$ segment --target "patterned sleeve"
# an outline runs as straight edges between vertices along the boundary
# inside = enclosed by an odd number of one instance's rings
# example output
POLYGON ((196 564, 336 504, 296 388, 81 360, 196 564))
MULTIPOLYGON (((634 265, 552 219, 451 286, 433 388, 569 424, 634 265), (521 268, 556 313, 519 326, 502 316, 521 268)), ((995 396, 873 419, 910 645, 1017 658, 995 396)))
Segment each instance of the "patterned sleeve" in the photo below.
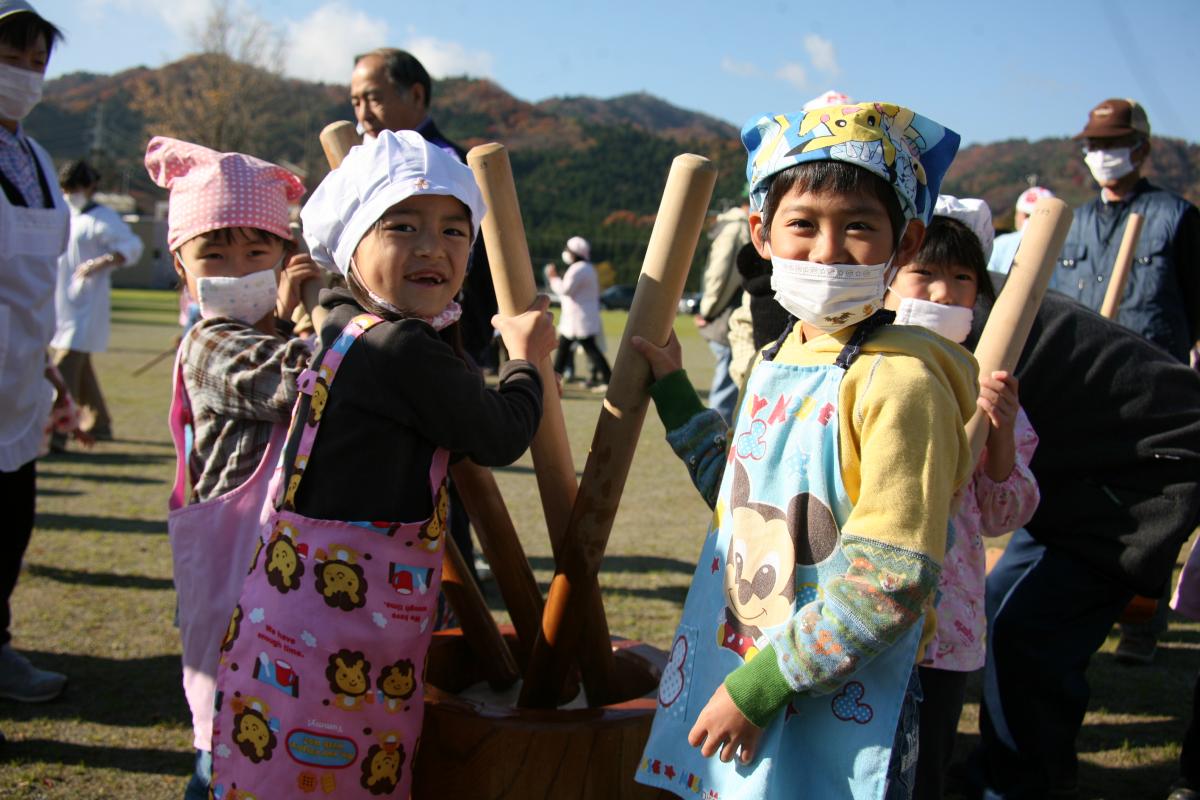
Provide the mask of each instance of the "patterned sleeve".
POLYGON ((726 462, 729 428, 719 413, 702 405, 684 370, 679 370, 655 382, 650 391, 667 432, 667 442, 685 464, 693 482, 710 508, 715 506, 726 462))
POLYGON ((974 474, 974 488, 981 516, 981 533, 985 536, 999 536, 1024 526, 1032 519, 1040 500, 1039 486, 1029 467, 1039 440, 1023 408, 1019 408, 1014 431, 1016 454, 1013 470, 1003 482, 996 482, 987 476, 985 469, 987 455, 986 449, 974 474))
MULTIPOLYGON (((761 727, 770 721, 794 693, 829 694, 917 625, 938 584, 951 495, 969 472, 966 466, 969 454, 963 427, 964 411, 951 387, 913 360, 892 359, 849 372, 845 382, 858 382, 864 374, 875 376, 861 391, 862 403, 852 411, 858 419, 861 487, 857 503, 842 529, 840 548, 848 563, 846 571, 825 581, 823 596, 801 607, 781 629, 771 635, 771 644, 726 677, 725 686, 735 704, 750 721, 761 727)), ((974 374, 963 374, 958 381, 974 387, 974 374)))
POLYGON ((229 418, 281 423, 288 421, 297 396, 296 382, 299 375, 309 364, 310 344, 302 339, 285 340, 279 336, 267 334, 228 318, 214 318, 198 322, 184 338, 182 360, 187 388, 192 404, 229 418))

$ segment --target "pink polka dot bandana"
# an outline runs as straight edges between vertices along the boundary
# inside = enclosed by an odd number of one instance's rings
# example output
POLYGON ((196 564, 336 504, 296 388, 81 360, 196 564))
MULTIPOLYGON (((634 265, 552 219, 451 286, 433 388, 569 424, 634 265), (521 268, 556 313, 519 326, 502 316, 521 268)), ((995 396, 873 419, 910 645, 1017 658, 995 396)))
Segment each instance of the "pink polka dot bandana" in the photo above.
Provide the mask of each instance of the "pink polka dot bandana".
POLYGON ((238 153, 220 153, 204 146, 159 136, 150 140, 145 157, 145 165, 152 180, 159 186, 170 189, 168 220, 168 247, 173 251, 187 241, 201 234, 222 228, 245 227, 261 229, 291 241, 288 206, 304 195, 305 189, 299 178, 284 168, 254 157, 238 153))

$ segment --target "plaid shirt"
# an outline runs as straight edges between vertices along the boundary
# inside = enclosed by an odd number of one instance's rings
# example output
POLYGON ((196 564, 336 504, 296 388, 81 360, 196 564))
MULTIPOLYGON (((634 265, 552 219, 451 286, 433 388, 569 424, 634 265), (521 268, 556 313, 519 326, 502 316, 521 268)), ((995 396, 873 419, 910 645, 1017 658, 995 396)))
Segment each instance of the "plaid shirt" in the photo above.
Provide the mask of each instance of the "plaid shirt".
MULTIPOLYGON (((25 137, 19 125, 15 133, 0 125, 0 170, 13 184, 26 200, 29 207, 42 207, 47 199, 43 195, 33 157, 25 141, 25 137)), ((47 176, 47 180, 51 180, 53 176, 47 176)))
POLYGON ((307 367, 311 352, 308 340, 269 335, 229 318, 215 318, 198 321, 181 342, 181 365, 193 417, 194 443, 188 460, 193 489, 189 503, 201 502, 233 490, 250 478, 267 450, 274 424, 287 424, 297 397, 297 377, 307 367))

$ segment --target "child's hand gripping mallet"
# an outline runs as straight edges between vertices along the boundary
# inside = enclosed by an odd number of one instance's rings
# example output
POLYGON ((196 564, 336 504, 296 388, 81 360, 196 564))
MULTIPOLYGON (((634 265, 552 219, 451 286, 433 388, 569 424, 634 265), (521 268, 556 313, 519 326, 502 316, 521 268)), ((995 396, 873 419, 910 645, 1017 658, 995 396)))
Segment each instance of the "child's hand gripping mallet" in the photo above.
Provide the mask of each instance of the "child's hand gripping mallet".
MULTIPOLYGON (((503 145, 492 143, 474 147, 466 156, 489 210, 481 223, 500 314, 513 317, 529 308, 538 294, 508 154, 503 145)), ((543 385, 543 417, 530 447, 546 525, 557 564, 578 486, 554 371, 548 356, 538 366, 543 385)), ((507 536, 483 545, 524 650, 531 650, 542 620, 543 601, 515 534, 510 542, 507 536), (500 579, 500 568, 508 568, 511 561, 510 591, 500 579)), ((582 624, 600 626, 605 648, 609 647, 607 626, 600 597, 596 592, 582 624)))
MULTIPOLYGON (((610 381, 572 513, 556 574, 551 585, 541 630, 526 674, 520 702, 524 706, 553 707, 579 648, 579 636, 596 636, 597 630, 578 624, 594 588, 649 400, 650 367, 629 343, 635 335, 661 346, 668 340, 717 176, 716 168, 708 159, 686 153, 674 159, 649 243, 637 289, 615 360, 610 381)), ((585 653, 604 651, 606 658, 599 670, 583 669, 589 703, 594 706, 612 700, 612 651, 607 641, 586 647, 585 653), (587 684, 589 673, 599 675, 604 682, 587 684)))
MULTIPOLYGON (((1027 223, 1007 280, 993 308, 975 349, 980 375, 989 375, 996 370, 1013 371, 1024 348, 1036 314, 1041 304, 1074 215, 1064 202, 1056 198, 1044 198, 1038 201, 1027 223)), ((989 425, 988 415, 978 408, 965 427, 972 450, 972 462, 977 463, 987 440, 989 425)))
MULTIPOLYGON (((1045 198, 1038 201, 1025 227, 1025 231, 1008 277, 975 347, 975 358, 979 363, 979 375, 991 375, 994 370, 1012 371, 1016 366, 1048 286, 1071 223, 1072 211, 1060 200, 1045 198)), ((967 424, 967 437, 971 444, 971 462, 977 464, 987 442, 989 421, 982 409, 977 409, 967 424)), ((985 572, 990 573, 1004 552, 1004 547, 987 547, 985 572)))
MULTIPOLYGON (((447 598, 463 626, 464 637, 478 659, 490 684, 494 687, 511 685, 519 675, 511 653, 486 605, 484 598, 469 576, 465 561, 450 535, 444 535, 443 572, 447 598)), ((362 141, 350 122, 341 121, 325 126, 320 135, 320 140, 331 169, 337 168, 351 148, 362 141)), ((469 503, 464 496, 464 504, 469 503)))
MULTIPOLYGON (((1013 371, 1021 353, 1055 267, 1073 215, 1069 208, 1060 200, 1045 198, 1038 202, 1027 224, 1006 283, 996 302, 975 349, 980 375, 989 375, 996 370, 1013 371)), ((972 462, 977 464, 987 439, 990 423, 988 417, 980 408, 965 425, 972 452, 972 462)), ((1003 554, 1003 547, 987 547, 985 557, 985 572, 989 573, 1003 554)))

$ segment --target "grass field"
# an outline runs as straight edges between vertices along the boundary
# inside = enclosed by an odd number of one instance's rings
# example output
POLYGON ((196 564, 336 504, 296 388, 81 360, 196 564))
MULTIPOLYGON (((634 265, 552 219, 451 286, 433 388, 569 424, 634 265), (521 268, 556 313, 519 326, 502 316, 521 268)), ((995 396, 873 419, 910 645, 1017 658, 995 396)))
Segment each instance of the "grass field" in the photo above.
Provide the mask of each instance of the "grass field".
MULTIPOLYGON (((0 756, 0 798, 180 798, 191 765, 190 728, 179 680, 178 639, 172 624, 174 601, 164 513, 175 461, 165 423, 170 384, 170 358, 135 378, 131 371, 167 347, 175 334, 175 295, 163 292, 119 291, 114 294, 112 345, 94 360, 113 415, 117 441, 39 461, 38 522, 14 600, 14 644, 43 666, 68 673, 72 681, 64 697, 47 705, 28 706, 0 701, 0 729, 9 739, 0 756)), ((613 532, 601 578, 611 631, 662 646, 670 642, 709 514, 666 444, 654 411, 649 412, 613 532)), ((1111 658, 1113 637, 1092 663, 1093 702, 1079 746, 1084 765, 1081 780, 1085 798, 1162 798, 1175 773, 1179 742, 1190 711, 1192 685, 1200 666, 1200 626, 1175 617, 1155 666, 1123 668, 1111 658)), ((550 554, 529 456, 497 475, 536 575, 545 587, 552 573, 550 554)), ((563 404, 577 468, 582 471, 601 398, 590 393, 568 388, 563 404)), ((689 371, 698 386, 707 387, 713 359, 687 317, 677 322, 689 371)), ((959 732, 963 750, 976 740, 974 688, 959 732)), ((611 360, 625 315, 605 312, 611 360)), ((487 584, 489 602, 500 617, 504 616, 494 584, 487 584)))

